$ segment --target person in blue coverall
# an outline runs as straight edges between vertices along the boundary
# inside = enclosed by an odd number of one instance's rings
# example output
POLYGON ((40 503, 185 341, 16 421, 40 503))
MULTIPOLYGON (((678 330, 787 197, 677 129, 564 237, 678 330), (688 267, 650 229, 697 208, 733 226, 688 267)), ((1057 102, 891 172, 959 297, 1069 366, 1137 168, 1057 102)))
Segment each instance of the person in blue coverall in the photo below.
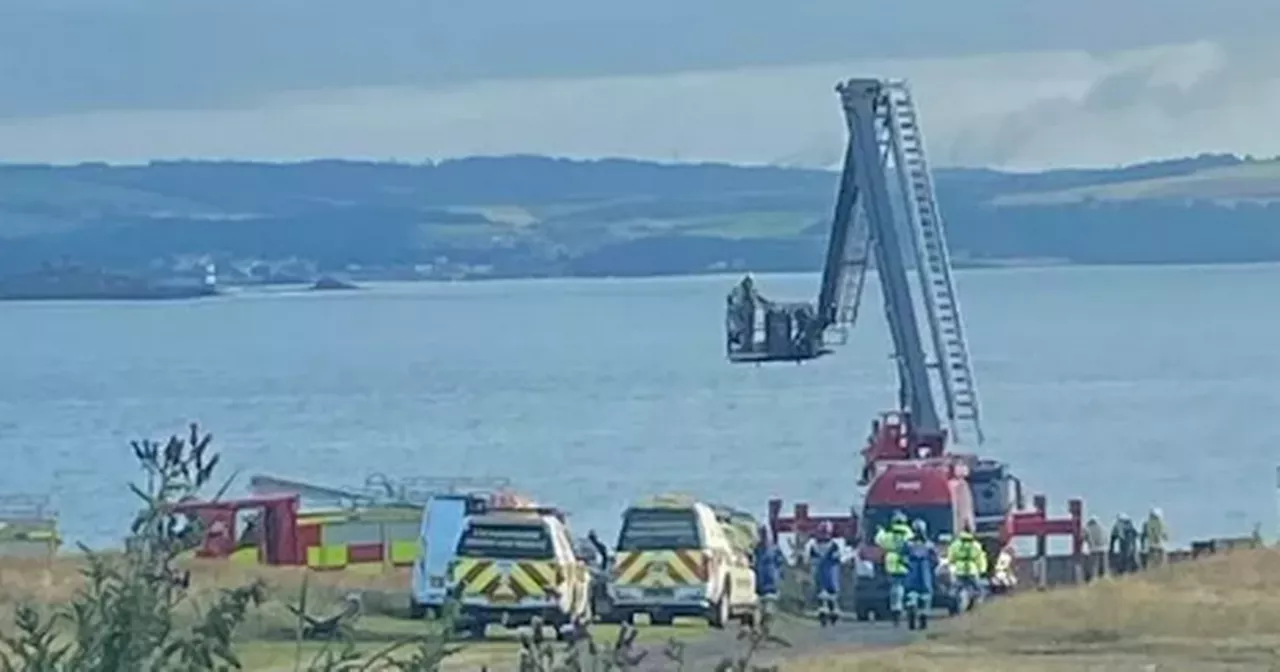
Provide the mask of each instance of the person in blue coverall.
POLYGON ((752 561, 756 582, 756 589, 763 605, 770 608, 778 596, 782 579, 783 568, 786 563, 783 553, 773 541, 767 529, 762 526, 759 530, 759 539, 754 549, 752 561))
POLYGON ((819 528, 813 544, 810 548, 809 555, 818 602, 818 616, 821 625, 833 624, 839 620, 837 601, 840 591, 841 552, 837 541, 833 537, 832 528, 829 522, 823 522, 819 528))
POLYGON ((940 555, 934 544, 929 541, 926 524, 923 520, 917 520, 912 524, 914 536, 903 545, 902 554, 908 571, 904 582, 906 609, 909 630, 927 629, 928 615, 933 603, 934 580, 940 561, 940 555))

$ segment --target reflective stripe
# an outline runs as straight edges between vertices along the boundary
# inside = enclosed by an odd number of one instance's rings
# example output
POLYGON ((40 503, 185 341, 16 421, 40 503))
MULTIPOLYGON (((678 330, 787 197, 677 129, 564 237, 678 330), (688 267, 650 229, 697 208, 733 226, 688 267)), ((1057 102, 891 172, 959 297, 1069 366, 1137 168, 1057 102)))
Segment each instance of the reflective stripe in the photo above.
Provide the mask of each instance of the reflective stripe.
POLYGON ((413 540, 393 540, 390 544, 390 562, 394 565, 411 565, 417 560, 420 550, 420 542, 415 539, 413 540))
POLYGON ((623 585, 633 585, 646 588, 664 588, 682 585, 697 585, 705 583, 708 579, 703 563, 704 554, 701 550, 657 551, 629 552, 619 553, 615 564, 614 575, 616 583, 623 585))
POLYGON ((492 561, 472 558, 460 558, 452 564, 450 574, 450 583, 455 584, 460 588, 462 597, 477 597, 485 595, 486 591, 499 581, 500 573, 492 561))
POLYGON ((312 524, 340 524, 346 522, 350 516, 343 514, 319 513, 313 513, 311 514, 300 514, 297 519, 298 525, 312 524))
POLYGON ((450 577, 452 583, 460 587, 462 597, 495 602, 517 602, 527 599, 546 599, 551 589, 556 587, 558 578, 555 563, 551 561, 510 561, 503 570, 492 559, 460 558, 453 565, 450 577))
POLYGON ((314 546, 307 549, 307 566, 315 569, 338 569, 345 568, 348 563, 348 547, 344 544, 342 545, 314 546))
POLYGON ((554 563, 542 561, 523 561, 512 564, 508 576, 512 585, 518 587, 520 598, 532 598, 541 599, 546 597, 549 589, 556 587, 556 569, 554 563))

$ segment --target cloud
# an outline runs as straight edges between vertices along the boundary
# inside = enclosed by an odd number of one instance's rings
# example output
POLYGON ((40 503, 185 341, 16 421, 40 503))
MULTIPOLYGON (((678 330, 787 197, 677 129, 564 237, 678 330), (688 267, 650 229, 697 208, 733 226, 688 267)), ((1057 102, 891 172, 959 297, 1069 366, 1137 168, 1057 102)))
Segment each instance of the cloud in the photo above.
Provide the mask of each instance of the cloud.
POLYGON ((1268 131, 1280 113, 1280 72, 1270 66, 1280 58, 1280 46, 1219 45, 1206 41, 1112 55, 1097 61, 1104 68, 1072 90, 1038 99, 1024 107, 973 122, 952 140, 953 157, 963 162, 979 159, 984 163, 1033 167, 1047 163, 1092 165, 1130 162, 1144 158, 1188 155, 1204 152, 1226 152, 1280 155, 1280 138, 1268 131))
POLYGON ((217 0, 10 0, 0 3, 0 119, 111 110, 248 108, 283 92, 374 87, 436 88, 487 79, 506 80, 534 77, 591 78, 794 65, 882 58, 946 58, 987 53, 1057 50, 1109 51, 1201 39, 1271 39, 1280 23, 1280 3, 1270 0, 1077 0, 1062 3, 1039 0, 911 0, 904 2, 868 2, 860 0, 648 0, 644 2, 603 2, 596 0, 217 0))
POLYGON ((0 121, 0 141, 8 160, 72 162, 87 160, 139 162, 151 159, 197 157, 285 160, 332 156, 411 160, 477 154, 540 153, 569 156, 633 156, 639 158, 831 165, 840 154, 843 130, 832 87, 841 78, 870 74, 908 77, 916 87, 933 159, 938 165, 990 165, 1030 169, 1052 164, 1099 165, 1210 151, 1280 154, 1280 138, 1264 133, 1280 112, 1280 79, 1266 64, 1279 62, 1275 47, 1226 49, 1208 41, 1100 54, 1070 51, 924 59, 868 60, 634 76, 496 80, 439 88, 377 87, 271 95, 246 105, 209 109, 100 112, 0 121))

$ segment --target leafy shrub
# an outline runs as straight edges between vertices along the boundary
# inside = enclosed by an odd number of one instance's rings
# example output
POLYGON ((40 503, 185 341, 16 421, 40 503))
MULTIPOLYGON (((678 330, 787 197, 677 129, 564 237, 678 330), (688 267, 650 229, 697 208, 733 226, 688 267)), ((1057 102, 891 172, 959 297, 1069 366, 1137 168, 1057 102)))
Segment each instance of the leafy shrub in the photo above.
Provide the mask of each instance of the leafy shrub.
MULTIPOLYGON (((0 635, 0 672, 225 672, 244 668, 236 652, 236 635, 251 611, 271 598, 269 585, 260 578, 218 592, 206 606, 196 602, 190 574, 178 560, 201 539, 204 531, 174 509, 179 503, 198 498, 211 483, 220 456, 210 451, 212 437, 193 423, 186 438, 175 435, 163 443, 146 440, 132 442, 133 453, 146 477, 145 486, 129 485, 142 504, 127 533, 124 553, 98 553, 84 546, 83 584, 66 603, 48 610, 29 602, 17 606, 12 633, 0 635)), ((449 600, 440 617, 423 625, 423 632, 399 640, 368 654, 357 649, 357 634, 351 626, 359 610, 322 619, 308 614, 308 583, 304 577, 295 605, 286 605, 297 617, 294 670, 312 672, 350 672, 368 670, 433 672, 462 648, 452 640, 458 623, 458 602, 449 600), (303 639, 323 639, 326 643, 308 660, 304 660, 303 639)), ((596 642, 587 623, 574 623, 562 647, 543 640, 541 624, 521 640, 519 672, 618 672, 637 668, 648 653, 636 649, 636 628, 624 625, 610 644, 596 642)), ((761 670, 749 662, 761 645, 782 641, 770 634, 771 613, 766 611, 757 626, 742 631, 743 654, 725 659, 717 669, 729 671, 761 670)), ((675 670, 685 670, 684 644, 672 639, 662 653, 675 670)), ((230 482, 226 482, 213 498, 222 496, 230 482)))

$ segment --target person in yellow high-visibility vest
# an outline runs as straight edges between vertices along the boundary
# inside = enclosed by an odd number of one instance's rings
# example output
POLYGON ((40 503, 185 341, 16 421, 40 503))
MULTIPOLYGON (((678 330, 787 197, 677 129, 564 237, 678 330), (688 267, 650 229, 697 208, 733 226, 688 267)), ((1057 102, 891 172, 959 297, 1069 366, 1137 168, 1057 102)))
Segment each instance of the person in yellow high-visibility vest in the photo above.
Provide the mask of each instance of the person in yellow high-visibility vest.
POLYGON ((1147 568, 1161 567, 1165 561, 1165 551, 1168 540, 1168 533, 1160 508, 1153 508, 1143 526, 1140 537, 1143 554, 1143 565, 1147 568))
POLYGON ((877 531, 874 542, 884 553, 884 570, 890 582, 889 609, 893 624, 899 626, 904 608, 905 592, 905 582, 908 572, 908 567, 903 556, 904 547, 915 535, 904 512, 898 511, 893 514, 890 526, 877 531))
POLYGON ((947 552, 947 558, 958 586, 968 591, 975 601, 983 595, 981 579, 987 574, 988 562, 985 550, 975 537, 970 526, 965 524, 960 533, 951 543, 947 552))

